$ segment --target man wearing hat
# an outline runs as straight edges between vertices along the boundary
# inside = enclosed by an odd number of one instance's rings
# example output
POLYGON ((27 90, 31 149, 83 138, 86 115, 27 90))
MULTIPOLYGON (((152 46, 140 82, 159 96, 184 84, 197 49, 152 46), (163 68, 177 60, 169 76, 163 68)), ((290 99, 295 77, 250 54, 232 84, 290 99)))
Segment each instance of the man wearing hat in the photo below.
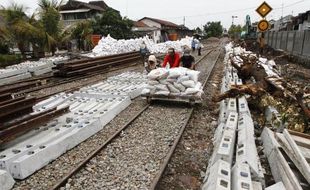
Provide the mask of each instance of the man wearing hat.
POLYGON ((190 52, 191 50, 189 49, 185 49, 183 55, 180 60, 180 66, 190 69, 194 70, 195 68, 195 59, 191 54, 190 56, 190 52))

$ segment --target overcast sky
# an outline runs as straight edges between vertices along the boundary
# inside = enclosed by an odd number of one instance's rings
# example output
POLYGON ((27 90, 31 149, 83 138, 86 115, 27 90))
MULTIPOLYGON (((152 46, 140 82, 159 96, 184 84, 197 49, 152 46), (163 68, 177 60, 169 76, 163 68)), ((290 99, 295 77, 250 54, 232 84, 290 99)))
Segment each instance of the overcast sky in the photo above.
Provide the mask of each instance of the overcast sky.
MULTIPOLYGON (((200 27, 210 21, 221 21, 224 28, 229 28, 232 22, 232 16, 239 16, 234 21, 235 24, 244 24, 246 15, 250 15, 252 23, 260 19, 259 15, 254 10, 264 1, 260 0, 190 0, 192 1, 185 0, 104 0, 108 5, 113 8, 120 11, 122 16, 126 16, 133 20, 137 20, 145 16, 168 20, 177 24, 183 24, 184 18, 185 16, 185 25, 192 29, 198 26, 200 27)), ((266 0, 267 3, 275 9, 267 16, 267 19, 279 19, 282 15, 282 5, 283 7, 283 15, 293 14, 294 15, 310 10, 310 0, 266 0)), ((14 1, 24 5, 28 8, 27 12, 30 14, 36 9, 38 0, 16 0, 14 1)), ((11 0, 0 0, 0 4, 6 7, 13 1, 11 0)), ((88 0, 79 0, 81 1, 88 2, 88 0)))

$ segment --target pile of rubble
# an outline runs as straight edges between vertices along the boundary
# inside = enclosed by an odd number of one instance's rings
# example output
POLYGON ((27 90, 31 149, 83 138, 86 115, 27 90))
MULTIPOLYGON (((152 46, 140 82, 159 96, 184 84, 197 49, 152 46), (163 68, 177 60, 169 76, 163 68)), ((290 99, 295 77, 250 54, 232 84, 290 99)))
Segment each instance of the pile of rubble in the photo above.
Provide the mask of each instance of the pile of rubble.
MULTIPOLYGON (((24 179, 46 165, 91 136, 98 132, 118 114, 131 104, 131 99, 139 96, 146 83, 146 78, 140 73, 127 72, 116 76, 108 78, 107 80, 91 86, 83 88, 76 92, 67 94, 63 93, 54 96, 37 104, 33 108, 35 112, 40 112, 51 109, 60 109, 65 107, 69 107, 69 112, 56 119, 50 121, 16 140, 13 145, 9 145, 4 151, 0 152, 0 170, 1 174, 0 179, 1 185, 3 185, 2 180, 8 178, 8 172, 14 179, 24 179)), ((12 180, 6 180, 8 184, 5 187, 9 187, 12 180)))
POLYGON ((187 37, 177 41, 169 41, 162 43, 155 44, 157 43, 155 43, 147 37, 126 40, 122 39, 121 40, 117 40, 108 35, 107 37, 103 37, 94 48, 91 53, 85 55, 91 57, 105 56, 109 55, 118 54, 135 51, 139 51, 140 49, 141 44, 144 42, 146 46, 151 53, 166 53, 168 49, 168 48, 173 47, 177 51, 181 52, 183 46, 187 46, 190 47, 191 45, 192 38, 191 37, 187 37))
MULTIPOLYGON (((280 78, 280 74, 275 68, 276 66, 274 62, 266 59, 251 59, 250 56, 255 57, 251 52, 247 52, 240 47, 234 48, 231 43, 225 47, 227 53, 224 60, 225 67, 224 76, 222 83, 221 94, 214 99, 220 100, 220 111, 217 128, 213 139, 214 151, 209 161, 202 189, 206 190, 213 189, 231 189, 235 190, 246 189, 251 189, 255 190, 264 189, 268 190, 283 189, 310 189, 310 167, 309 163, 310 157, 310 151, 309 147, 310 141, 310 136, 305 134, 285 129, 285 126, 290 126, 294 123, 288 118, 285 122, 281 116, 274 107, 270 106, 268 102, 277 101, 273 99, 271 94, 266 95, 267 89, 261 90, 264 86, 256 79, 257 75, 250 73, 250 76, 255 75, 251 80, 252 84, 243 84, 245 75, 245 71, 251 71, 241 65, 254 65, 251 61, 257 61, 254 68, 258 70, 263 70, 265 74, 264 80, 281 89, 284 94, 285 98, 292 98, 291 92, 286 89, 290 87, 275 80, 268 81, 268 77, 280 78), (261 106, 266 110, 266 121, 263 129, 254 123, 248 104, 248 99, 253 101, 253 96, 259 97, 261 106), (269 165, 262 167, 261 161, 267 158, 269 165), (272 175, 267 178, 268 175, 266 170, 270 167, 272 175), (279 131, 275 133, 269 127, 279 131), (249 54, 249 56, 244 56, 244 54, 249 54), (265 92, 261 94, 258 92, 265 92)), ((287 112, 299 110, 280 110, 287 112)), ((256 122, 260 118, 254 118, 256 122)), ((297 115, 289 116, 293 117, 297 115)))
POLYGON ((256 105, 263 114, 267 108, 271 108, 272 110, 276 110, 274 120, 278 123, 277 127, 282 127, 285 125, 290 129, 302 132, 306 131, 307 122, 305 122, 305 118, 310 118, 309 103, 309 88, 300 86, 299 87, 287 81, 282 77, 277 65, 273 60, 269 60, 265 58, 259 58, 251 52, 245 50, 238 46, 233 48, 233 44, 229 44, 226 49, 229 55, 229 62, 237 71, 238 76, 242 79, 242 83, 239 85, 235 85, 229 90, 214 98, 215 101, 220 101, 226 98, 231 98, 246 95, 251 95, 251 103, 256 105), (284 97, 286 101, 282 101, 284 97))

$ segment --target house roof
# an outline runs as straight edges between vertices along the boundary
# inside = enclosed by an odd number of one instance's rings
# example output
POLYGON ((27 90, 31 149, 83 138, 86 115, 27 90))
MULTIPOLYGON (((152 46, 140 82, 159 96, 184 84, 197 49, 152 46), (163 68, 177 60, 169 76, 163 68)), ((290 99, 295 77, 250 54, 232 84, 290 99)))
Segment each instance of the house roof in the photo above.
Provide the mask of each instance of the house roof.
POLYGON ((60 6, 60 10, 63 11, 67 10, 84 9, 89 9, 93 10, 104 11, 104 10, 109 7, 104 3, 106 2, 100 1, 95 1, 87 3, 86 3, 79 1, 74 0, 70 0, 64 5, 60 6))
POLYGON ((140 21, 141 21, 145 19, 148 19, 158 23, 162 25, 162 26, 176 28, 180 28, 180 26, 174 23, 167 21, 159 19, 147 17, 145 17, 139 20, 140 21))
POLYGON ((90 1, 89 4, 97 6, 102 8, 105 9, 109 8, 109 6, 103 1, 90 1))
POLYGON ((140 21, 133 21, 133 26, 136 27, 147 27, 149 26, 144 23, 140 21))

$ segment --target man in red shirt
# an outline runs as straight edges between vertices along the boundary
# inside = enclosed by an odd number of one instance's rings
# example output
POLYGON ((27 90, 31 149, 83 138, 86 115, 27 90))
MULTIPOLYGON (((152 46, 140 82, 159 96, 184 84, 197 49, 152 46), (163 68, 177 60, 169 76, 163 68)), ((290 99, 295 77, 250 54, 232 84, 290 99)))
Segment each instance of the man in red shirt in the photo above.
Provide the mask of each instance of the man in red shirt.
POLYGON ((166 67, 167 63, 171 64, 170 65, 170 68, 179 67, 180 61, 180 56, 179 54, 175 52, 174 48, 169 48, 168 50, 168 54, 165 56, 164 61, 162 66, 165 67, 166 67))

